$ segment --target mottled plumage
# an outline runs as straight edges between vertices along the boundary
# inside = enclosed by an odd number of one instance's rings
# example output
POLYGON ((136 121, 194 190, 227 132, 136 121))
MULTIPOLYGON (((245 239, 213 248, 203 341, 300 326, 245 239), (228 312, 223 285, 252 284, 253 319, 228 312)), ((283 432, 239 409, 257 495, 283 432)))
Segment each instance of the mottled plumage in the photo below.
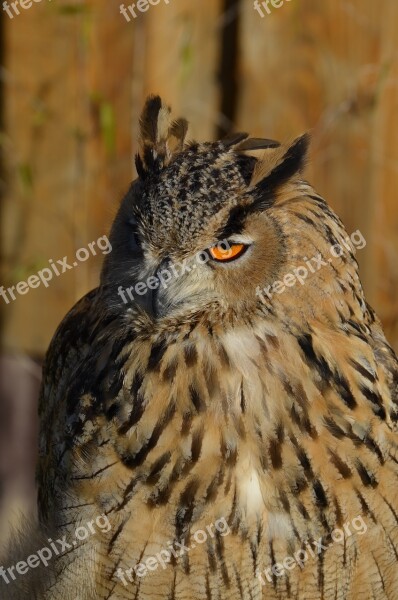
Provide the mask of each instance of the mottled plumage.
POLYGON ((95 533, 45 570, 45 588, 53 577, 52 589, 37 596, 41 600, 241 600, 398 600, 398 431, 398 364, 373 311, 365 301, 352 242, 336 214, 301 176, 309 139, 305 136, 285 145, 240 135, 214 143, 185 143, 186 121, 171 122, 169 111, 157 97, 147 102, 141 122, 142 138, 137 164, 138 176, 123 201, 110 235, 113 251, 107 256, 99 287, 80 300, 61 323, 48 352, 41 400, 41 455, 38 474, 40 519, 53 536, 73 536, 74 528, 106 513, 111 531, 95 533), (170 280, 167 287, 148 291, 125 304, 118 293, 119 285, 124 289, 215 245, 221 239, 249 246, 239 259, 224 264, 209 260, 170 280), (172 543, 183 540, 189 551, 141 577, 134 573, 126 586, 117 574, 147 560, 172 543), (320 254, 325 262, 301 283, 269 296, 257 293, 320 254), (268 570, 321 537, 326 548, 280 576, 268 570), (366 533, 347 535, 343 543, 331 542, 331 533, 359 516, 367 526, 366 533), (191 548, 194 533, 224 518, 229 526, 227 534, 217 533, 191 548), (333 257, 329 248, 339 242, 345 249, 341 257, 333 257))

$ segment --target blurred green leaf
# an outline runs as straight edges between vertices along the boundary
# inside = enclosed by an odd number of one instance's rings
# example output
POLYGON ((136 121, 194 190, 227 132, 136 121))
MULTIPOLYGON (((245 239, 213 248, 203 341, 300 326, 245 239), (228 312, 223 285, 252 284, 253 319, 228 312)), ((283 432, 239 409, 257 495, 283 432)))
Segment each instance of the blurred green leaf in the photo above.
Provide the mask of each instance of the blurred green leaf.
POLYGON ((86 13, 89 11, 89 7, 87 5, 83 4, 66 4, 64 5, 58 6, 58 12, 61 14, 69 16, 70 15, 74 15, 79 14, 86 13))
POLYGON ((46 267, 48 267, 48 261, 43 258, 36 257, 31 263, 27 264, 20 264, 15 266, 10 273, 10 284, 15 284, 21 281, 27 280, 29 276, 37 274, 37 272, 46 267))
POLYGON ((33 189, 33 173, 31 165, 27 163, 21 163, 18 167, 18 174, 20 182, 25 193, 30 193, 33 189))
POLYGON ((181 52, 182 65, 183 77, 185 78, 189 75, 192 70, 193 66, 193 45, 188 40, 183 46, 181 52))
POLYGON ((100 103, 100 113, 99 111, 101 133, 105 146, 106 150, 109 155, 113 155, 115 151, 116 143, 116 122, 114 110, 111 104, 105 100, 100 103))

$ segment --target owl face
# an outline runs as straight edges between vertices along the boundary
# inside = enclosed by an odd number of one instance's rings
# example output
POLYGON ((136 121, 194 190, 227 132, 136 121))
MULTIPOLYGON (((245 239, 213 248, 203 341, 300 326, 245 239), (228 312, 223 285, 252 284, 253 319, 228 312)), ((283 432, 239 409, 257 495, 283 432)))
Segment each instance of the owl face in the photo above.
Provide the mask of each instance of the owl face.
POLYGON ((178 135, 185 136, 184 126, 178 127, 178 122, 165 124, 164 108, 159 99, 153 98, 148 101, 141 122, 141 151, 137 158, 138 178, 123 201, 111 232, 112 253, 109 257, 103 273, 103 284, 133 288, 135 303, 155 319, 198 310, 230 311, 244 314, 258 302, 255 292, 256 288, 277 277, 284 261, 286 246, 283 230, 271 210, 281 185, 297 178, 303 163, 308 141, 304 136, 286 148, 271 140, 248 139, 246 134, 240 134, 228 140, 212 143, 185 143, 178 135), (146 293, 135 293, 139 283, 139 290, 146 293))

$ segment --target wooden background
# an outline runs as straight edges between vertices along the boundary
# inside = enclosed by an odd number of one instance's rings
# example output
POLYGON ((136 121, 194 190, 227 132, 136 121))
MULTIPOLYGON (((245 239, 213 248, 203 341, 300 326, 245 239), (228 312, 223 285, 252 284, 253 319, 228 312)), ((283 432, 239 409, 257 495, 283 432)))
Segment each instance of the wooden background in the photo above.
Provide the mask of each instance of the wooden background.
MULTIPOLYGON (((368 299, 380 315, 391 343, 398 349, 398 208, 397 204, 398 174, 398 0, 288 0, 262 19, 249 0, 162 0, 128 23, 120 13, 118 0, 42 0, 12 19, 1 11, 0 134, 1 168, 1 284, 9 287, 63 256, 73 257, 77 250, 107 233, 119 202, 134 175, 133 156, 136 149, 137 120, 147 93, 160 93, 179 115, 187 116, 191 124, 190 137, 213 139, 231 130, 244 130, 256 135, 284 140, 311 129, 313 140, 308 178, 342 217, 349 232, 360 229, 368 244, 358 255, 368 299)), ((9 404, 22 410, 30 397, 30 408, 37 395, 37 366, 24 360, 28 356, 41 359, 59 321, 78 298, 97 284, 101 258, 97 255, 59 277, 6 305, 0 297, 3 347, 8 356, 23 355, 5 375, 31 384, 11 386, 19 396, 9 404)), ((8 489, 24 490, 25 470, 8 468, 14 459, 12 446, 3 443, 0 480, 7 471, 8 489)), ((21 438, 20 462, 30 465, 33 445, 22 424, 14 419, 16 436, 21 438)))
MULTIPOLYGON (((4 129, 0 137, 3 158, 2 283, 8 287, 63 256, 73 256, 77 250, 107 232, 118 204, 134 175, 132 158, 136 147, 137 119, 147 93, 160 92, 177 113, 189 117, 192 137, 212 139, 229 129, 243 129, 256 135, 285 139, 309 129, 313 131, 312 162, 307 175, 343 218, 349 232, 359 228, 369 243, 358 255, 368 296, 383 320, 391 342, 398 348, 398 308, 396 297, 398 278, 398 213, 396 195, 398 184, 398 53, 398 2, 394 0, 291 0, 262 19, 249 0, 163 0, 128 23, 121 14, 117 0, 88 0, 76 2, 42 0, 12 19, 3 13, 3 68, 1 73, 4 129)), ((94 257, 51 282, 48 288, 41 286, 7 305, 0 299, 4 324, 3 343, 8 350, 22 350, 41 357, 60 319, 79 297, 97 284, 101 257, 94 257)))

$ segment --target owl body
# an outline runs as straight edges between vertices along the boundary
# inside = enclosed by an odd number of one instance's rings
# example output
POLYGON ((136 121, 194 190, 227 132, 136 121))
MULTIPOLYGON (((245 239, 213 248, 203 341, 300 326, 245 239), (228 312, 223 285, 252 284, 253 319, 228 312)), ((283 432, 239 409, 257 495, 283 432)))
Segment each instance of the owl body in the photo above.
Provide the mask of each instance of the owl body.
MULTIPOLYGON (((323 598, 371 597, 372 590, 382 585, 379 571, 368 568, 385 560, 384 552, 398 543, 395 521, 395 463, 386 460, 393 447, 378 426, 374 406, 365 399, 357 409, 356 423, 345 414, 340 388, 331 383, 329 402, 335 402, 333 417, 322 407, 325 383, 312 362, 309 351, 295 334, 278 330, 261 318, 238 329, 204 321, 198 316, 176 331, 157 331, 152 338, 140 342, 130 341, 131 331, 117 321, 99 336, 75 375, 93 374, 95 381, 104 363, 108 374, 101 384, 113 391, 95 415, 91 396, 81 400, 75 425, 61 412, 54 430, 85 424, 79 444, 62 457, 63 445, 57 438, 54 446, 62 452, 50 458, 58 463, 59 474, 53 495, 42 500, 56 517, 55 527, 73 538, 73 527, 84 525, 104 513, 112 525, 108 533, 98 532, 79 548, 59 561, 68 565, 67 589, 84 597, 119 598, 164 598, 173 593, 176 598, 295 598, 318 598, 323 585, 323 598), (276 577, 269 569, 290 557, 304 558, 309 557, 290 571, 284 577, 276 577), (114 399, 127 397, 139 384, 145 409, 132 413, 130 403, 114 399), (347 536, 344 526, 348 526, 361 515, 368 530, 360 535, 347 536), (153 557, 156 561, 156 570, 142 569, 140 578, 134 569, 153 557), (124 372, 123 381, 109 374, 110 363, 124 372), (344 531, 344 540, 333 541, 330 536, 335 530, 344 531), (171 559, 163 566, 156 557, 163 554, 169 550, 171 559), (358 469, 358 449, 367 474, 358 469), (82 594, 82 572, 87 586, 87 596, 82 594), (65 496, 65 480, 73 482, 65 496), (182 554, 174 559, 169 547, 182 554), (280 406, 266 399, 281 398, 280 406), (332 580, 339 590, 327 585, 332 580), (327 548, 318 554, 319 544, 327 548)), ((314 327, 311 334, 335 350, 328 360, 337 367, 339 346, 342 356, 359 356, 371 373, 381 372, 370 352, 364 355, 363 341, 354 334, 343 345, 340 332, 314 327)), ((395 573, 393 556, 389 582, 387 568, 383 578, 392 585, 375 598, 394 598, 395 573)), ((352 364, 349 375, 359 387, 370 380, 352 364)), ((60 579, 60 593, 52 588, 50 598, 64 598, 66 582, 60 579)), ((94 300, 79 308, 90 315, 94 300)))
POLYGON ((103 269, 100 287, 81 300, 61 323, 47 356, 41 403, 41 457, 38 471, 40 520, 51 539, 61 534, 78 543, 54 559, 43 583, 37 584, 37 598, 48 600, 136 599, 215 600, 340 600, 398 598, 398 510, 397 359, 385 340, 379 321, 365 300, 358 275, 354 244, 336 215, 300 176, 308 140, 304 137, 285 146, 266 140, 251 140, 245 135, 222 142, 185 145, 186 122, 170 122, 169 112, 157 97, 149 99, 141 121, 142 149, 137 161, 138 179, 124 200, 111 233, 112 250, 103 269), (157 275, 160 283, 126 304, 117 292, 157 275), (94 527, 99 514, 110 524, 107 530, 94 527), (78 527, 91 532, 84 540, 75 540, 78 527), (213 248, 224 241, 222 253, 213 248))

